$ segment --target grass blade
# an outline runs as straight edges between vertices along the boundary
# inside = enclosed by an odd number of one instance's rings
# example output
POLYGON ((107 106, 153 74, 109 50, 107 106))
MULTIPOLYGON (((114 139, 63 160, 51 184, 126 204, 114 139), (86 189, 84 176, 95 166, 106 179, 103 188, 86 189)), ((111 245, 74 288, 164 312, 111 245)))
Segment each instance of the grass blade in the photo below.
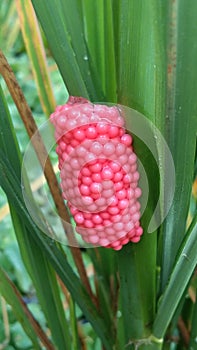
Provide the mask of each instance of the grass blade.
POLYGON ((106 94, 105 92, 107 102, 117 102, 117 92, 116 73, 115 50, 115 39, 113 27, 114 27, 113 10, 112 6, 112 2, 109 0, 108 1, 104 1, 104 58, 105 62, 104 65, 105 69, 104 73, 106 78, 105 79, 105 88, 106 94))
POLYGON ((197 263, 197 254, 196 256, 197 248, 197 214, 196 214, 190 227, 187 232, 186 236, 182 245, 172 273, 170 277, 169 282, 165 290, 158 308, 158 311, 154 322, 153 329, 153 333, 158 339, 163 337, 170 322, 175 311, 192 275, 195 267, 197 263))
POLYGON ((48 116, 54 111, 56 105, 53 93, 47 65, 46 57, 43 44, 42 39, 37 20, 33 7, 30 0, 25 1, 23 0, 17 0, 16 4, 18 13, 20 20, 20 24, 27 52, 29 57, 31 61, 31 64, 37 85, 38 89, 38 92, 44 113, 48 116))
MULTIPOLYGON (((136 0, 132 1, 127 0, 119 2, 119 19, 115 18, 118 23, 117 39, 120 44, 116 46, 118 50, 117 54, 118 102, 135 109, 142 113, 155 124, 158 116, 163 117, 165 108, 164 102, 165 90, 163 83, 165 80, 165 57, 157 53, 154 22, 156 9, 158 5, 156 1, 150 1, 146 2, 136 0)), ((159 185, 159 181, 158 170, 154 160, 147 146, 134 135, 134 147, 137 154, 145 169, 148 178, 149 192, 151 194, 147 207, 141 221, 144 231, 144 235, 140 243, 126 246, 118 255, 120 276, 121 280, 121 289, 122 311, 124 320, 125 336, 125 345, 132 339, 140 339, 147 336, 151 333, 150 325, 153 321, 155 312, 156 276, 156 258, 157 238, 156 233, 147 234, 148 225, 156 203, 159 185), (133 327, 128 327, 129 323, 133 327)), ((156 14, 159 16, 157 20, 160 25, 162 22, 162 16, 163 6, 161 11, 156 14)), ((163 32, 160 31, 157 39, 163 42, 163 32)))
POLYGON ((105 65, 104 54, 105 56, 104 43, 105 39, 104 34, 104 0, 98 1, 78 1, 78 4, 81 8, 81 14, 83 18, 83 23, 85 39, 86 40, 92 61, 93 71, 97 70, 100 81, 102 86, 102 90, 104 91, 104 96, 106 96, 105 85, 105 78, 106 80, 105 71, 105 65), (94 13, 94 21, 91 20, 94 13))
POLYGON ((167 99, 167 118, 165 119, 166 125, 165 136, 173 156, 176 172, 176 185, 174 201, 168 216, 162 228, 163 240, 162 284, 161 288, 164 289, 173 266, 175 257, 181 242, 185 233, 186 221, 188 212, 193 176, 197 126, 197 107, 196 103, 197 87, 197 73, 196 69, 197 51, 197 47, 194 43, 196 39, 197 31, 196 25, 197 5, 196 1, 191 1, 190 6, 184 1, 168 1, 169 8, 168 37, 168 76, 167 99))
POLYGON ((54 350, 54 348, 47 337, 45 333, 37 322, 34 318, 24 302, 21 296, 16 288, 4 271, 0 267, 0 291, 6 300, 12 307, 15 314, 17 318, 20 322, 29 338, 30 338, 35 349, 41 350, 41 347, 39 343, 38 338, 40 338, 40 340, 46 348, 50 350, 54 350))
POLYGON ((76 1, 71 2, 67 0, 60 0, 60 7, 62 10, 62 15, 63 15, 62 19, 64 27, 65 32, 68 31, 70 38, 71 45, 74 53, 82 76, 89 94, 93 98, 98 98, 102 91, 100 77, 94 64, 95 56, 90 55, 90 51, 85 38, 84 32, 83 19, 82 14, 76 1), (73 27, 73 18, 75 18, 75 24, 73 27))
POLYGON ((91 61, 94 66, 94 71, 98 71, 101 84, 103 89, 106 102, 117 102, 116 89, 116 77, 115 54, 115 47, 114 45, 115 41, 113 27, 113 17, 112 4, 111 0, 104 1, 102 0, 101 1, 87 2, 86 1, 82 2, 82 7, 84 26, 84 30, 87 43, 90 53, 91 57, 91 61), (94 21, 92 21, 92 17, 94 14, 94 21))
POLYGON ((196 297, 195 304, 193 310, 192 320, 191 325, 192 325, 191 327, 191 331, 190 340, 189 349, 195 349, 196 345, 197 331, 197 326, 196 328, 197 320, 197 294, 196 292, 196 297))
POLYGON ((55 60, 60 70, 61 74, 70 94, 101 100, 102 96, 101 90, 95 87, 91 77, 88 56, 89 58, 89 53, 84 42, 81 18, 79 16, 80 11, 76 6, 76 2, 69 3, 58 0, 54 1, 41 1, 33 0, 32 3, 45 33, 55 60), (79 28, 79 30, 70 23, 71 19, 77 21, 79 28), (69 31, 70 29, 76 40, 72 41, 69 31), (79 43, 79 46, 75 46, 75 42, 79 43), (83 71, 80 66, 81 64, 83 68, 83 71), (55 5, 55 11, 53 10, 55 5), (67 24, 66 18, 68 22, 67 24))

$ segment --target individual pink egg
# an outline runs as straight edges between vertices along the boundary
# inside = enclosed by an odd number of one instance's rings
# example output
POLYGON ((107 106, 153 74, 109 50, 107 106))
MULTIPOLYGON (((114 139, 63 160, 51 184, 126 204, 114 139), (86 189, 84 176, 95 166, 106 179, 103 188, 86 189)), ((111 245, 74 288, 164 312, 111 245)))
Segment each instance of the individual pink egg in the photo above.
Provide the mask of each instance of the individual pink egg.
POLYGON ((137 236, 141 236, 143 234, 143 230, 142 227, 138 227, 136 230, 136 234, 137 236))
POLYGON ((125 237, 127 238, 122 239, 121 241, 122 245, 124 245, 128 243, 129 242, 129 238, 125 237))
POLYGON ((132 181, 138 181, 140 177, 139 172, 137 171, 135 171, 132 176, 132 181))
POLYGON ((101 135, 106 135, 108 132, 109 128, 109 124, 104 122, 99 122, 96 127, 97 133, 101 135))
POLYGON ((93 182, 90 186, 90 191, 94 193, 97 193, 101 191, 101 184, 99 183, 93 182))
POLYGON ((73 135, 75 139, 79 141, 83 141, 85 139, 85 135, 86 136, 84 131, 80 129, 76 129, 76 131, 75 129, 73 135))
POLYGON ((140 188, 138 186, 135 190, 135 197, 138 198, 141 196, 142 192, 140 188))
POLYGON ((110 200, 110 207, 113 206, 117 206, 118 202, 118 200, 117 196, 113 195, 111 199, 110 200))
POLYGON ((101 175, 103 180, 111 180, 113 178, 114 174, 112 170, 113 169, 111 169, 108 167, 104 167, 102 170, 101 175))
POLYGON ((122 171, 119 171, 115 173, 113 178, 114 182, 120 182, 122 180, 123 176, 124 175, 122 171))
POLYGON ((87 218, 84 222, 84 226, 87 228, 92 228, 94 225, 92 221, 93 220, 89 220, 87 218))
POLYGON ((87 176, 83 176, 81 181, 82 181, 83 184, 89 186, 92 184, 92 180, 91 177, 87 176))
POLYGON ((133 243, 138 243, 140 240, 140 236, 134 236, 134 237, 130 239, 133 243))
POLYGON ((114 154, 115 150, 115 147, 113 143, 112 142, 108 142, 104 145, 103 150, 103 152, 105 156, 109 156, 113 154, 114 154))
POLYGON ((129 203, 130 202, 126 199, 123 199, 119 201, 118 205, 119 209, 124 209, 128 207, 129 203))
POLYGON ((87 176, 85 177, 89 176, 90 178, 91 173, 89 169, 87 169, 89 168, 85 166, 81 169, 80 174, 81 172, 82 176, 87 176))
POLYGON ((102 166, 98 161, 97 159, 97 162, 94 164, 89 166, 90 171, 93 173, 97 173, 101 171, 102 167, 102 166))
POLYGON ((71 164, 70 162, 72 168, 78 170, 80 166, 79 163, 78 159, 74 158, 72 158, 71 160, 71 164))
POLYGON ((77 125, 76 120, 72 119, 68 119, 66 126, 67 124, 67 130, 74 129, 77 125))
POLYGON ((124 154, 120 156, 119 159, 119 160, 122 165, 122 166, 128 163, 128 156, 125 154, 124 154))
POLYGON ((89 186, 82 184, 80 187, 80 192, 83 196, 87 196, 91 193, 90 192, 89 186))
POLYGON ((107 233, 112 232, 113 232, 113 233, 110 234, 113 234, 114 234, 114 233, 114 229, 112 228, 112 224, 111 220, 107 219, 104 219, 103 222, 103 224, 105 228, 105 230, 107 233), (110 229, 111 230, 107 230, 106 226, 108 226, 110 229))
POLYGON ((111 216, 111 221, 114 223, 120 222, 122 219, 122 215, 118 214, 111 216))
POLYGON ((101 197, 99 197, 95 202, 99 209, 99 210, 103 210, 107 205, 107 202, 105 198, 101 197))
POLYGON ((110 214, 107 212, 101 212, 100 215, 103 219, 109 219, 110 218, 110 214))
POLYGON ((103 181, 102 182, 102 189, 106 190, 109 189, 113 189, 114 185, 113 181, 111 180, 105 180, 103 181))
POLYGON ((125 152, 126 148, 124 144, 119 143, 116 147, 116 154, 118 157, 117 158, 122 155, 126 153, 125 152))
POLYGON ((84 222, 84 218, 82 213, 78 213, 74 215, 74 218, 77 224, 83 224, 84 222))
POLYGON ((137 158, 135 154, 136 153, 132 153, 129 157, 129 162, 132 166, 135 162, 136 163, 137 158))
POLYGON ((119 212, 119 207, 108 207, 107 211, 108 211, 109 214, 114 215, 118 214, 119 212))
POLYGON ((85 147, 81 145, 77 147, 76 150, 76 154, 81 157, 84 157, 86 155, 87 151, 85 147))
POLYGON ((89 243, 95 244, 98 243, 99 239, 99 236, 95 235, 91 235, 89 238, 89 243))
POLYGON ((106 238, 103 238, 99 239, 99 241, 100 245, 105 247, 106 246, 110 243, 108 239, 106 238))
POLYGON ((116 233, 116 240, 117 238, 120 239, 122 238, 125 237, 125 233, 124 228, 121 232, 121 230, 116 233))
POLYGON ((121 181, 117 182, 114 184, 114 187, 116 191, 120 191, 124 186, 123 182, 121 181))
POLYGON ((100 142, 96 141, 92 143, 90 149, 91 152, 97 156, 99 156, 103 151, 103 146, 100 142))
POLYGON ((122 231, 124 228, 124 224, 122 222, 118 222, 114 224, 114 228, 118 231, 122 231))
POLYGON ((86 137, 90 139, 96 139, 97 135, 97 131, 95 126, 89 126, 86 131, 86 137))
POLYGON ((91 177, 92 179, 92 181, 100 183, 98 182, 101 182, 102 178, 100 173, 93 173, 91 177))
POLYGON ((127 193, 125 189, 121 189, 121 190, 116 192, 116 197, 120 200, 125 199, 127 197, 127 193))
POLYGON ((94 224, 101 224, 103 221, 101 217, 99 216, 101 215, 95 214, 92 216, 92 220, 94 224))
POLYGON ((121 141, 121 142, 125 144, 127 146, 131 146, 132 142, 132 137, 128 134, 124 134, 123 136, 122 134, 121 141))
POLYGON ((121 167, 121 165, 117 162, 112 161, 110 164, 110 167, 114 173, 116 173, 120 171, 121 167))
POLYGON ((108 132, 110 138, 113 138, 118 136, 119 134, 119 127, 114 125, 111 125, 108 132))
POLYGON ((82 198, 82 202, 86 208, 87 205, 87 207, 91 205, 92 203, 93 205, 93 199, 89 196, 83 196, 82 198))
POLYGON ((67 119, 65 115, 60 115, 60 116, 57 120, 57 126, 61 128, 62 129, 66 129, 67 127, 67 119))

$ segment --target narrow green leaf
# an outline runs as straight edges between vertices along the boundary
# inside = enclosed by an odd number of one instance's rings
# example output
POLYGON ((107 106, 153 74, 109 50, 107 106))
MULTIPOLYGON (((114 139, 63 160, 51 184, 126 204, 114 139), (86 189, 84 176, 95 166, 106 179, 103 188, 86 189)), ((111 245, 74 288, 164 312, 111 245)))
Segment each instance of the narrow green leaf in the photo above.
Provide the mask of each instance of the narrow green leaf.
POLYGON ((70 319, 71 324, 72 342, 72 346, 73 350, 79 350, 80 348, 80 342, 78 332, 77 323, 75 303, 71 296, 69 296, 69 301, 70 319))
POLYGON ((84 26, 84 30, 88 48, 90 52, 91 56, 91 61, 94 67, 94 71, 99 71, 99 78, 103 88, 106 102, 117 102, 116 91, 116 77, 115 54, 115 48, 114 44, 115 42, 113 26, 113 17, 112 4, 111 0, 104 0, 99 1, 86 1, 82 2, 82 6, 84 26), (94 21, 92 21, 92 16, 94 16, 94 21))
POLYGON ((33 0, 32 2, 36 12, 44 31, 54 57, 70 94, 81 96, 94 99, 101 100, 103 96, 101 90, 97 88, 93 82, 89 64, 89 53, 87 50, 84 40, 84 36, 82 24, 82 21, 79 14, 80 12, 74 1, 72 3, 59 0, 56 3, 54 12, 54 1, 50 0, 49 1, 45 0, 41 2, 37 0, 33 0), (73 26, 73 21, 75 21, 75 26, 73 26), (80 43, 78 47, 77 43, 80 43))
POLYGON ((17 8, 20 20, 20 24, 27 52, 30 59, 33 71, 36 81, 38 89, 38 92, 44 113, 48 116, 54 111, 55 107, 55 101, 47 65, 46 56, 42 39, 38 24, 33 7, 30 0, 16 0, 17 8))
POLYGON ((197 72, 196 68, 197 54, 197 47, 195 44, 197 33, 196 21, 197 11, 197 1, 190 1, 190 5, 185 1, 168 1, 168 21, 167 25, 168 31, 168 75, 167 98, 167 108, 165 122, 165 136, 173 156, 176 172, 176 187, 174 201, 168 216, 163 226, 163 245, 162 282, 162 289, 164 289, 173 266, 176 254, 184 235, 186 226, 194 168, 194 160, 196 143, 197 121, 197 106, 196 102, 197 90, 197 72))
POLYGON ((105 82, 105 91, 106 101, 109 102, 117 102, 117 88, 116 75, 115 46, 115 41, 116 39, 114 35, 114 29, 113 31, 114 26, 113 13, 112 4, 111 0, 105 0, 104 3, 104 50, 105 82))
POLYGON ((134 244, 129 244, 120 251, 117 256, 119 265, 120 281, 121 305, 125 335, 125 344, 127 344, 130 339, 138 339, 147 337, 150 333, 150 326, 154 319, 155 307, 154 303, 155 295, 155 267, 156 263, 155 252, 155 233, 145 234, 140 243, 134 244), (149 262, 151 256, 155 257, 155 261, 151 257, 151 265, 149 262))
POLYGON ((163 6, 161 1, 153 0, 145 2, 142 0, 125 0, 120 2, 119 14, 120 13, 118 26, 119 30, 117 39, 119 42, 117 57, 118 89, 118 102, 137 110, 142 113, 154 122, 158 117, 158 108, 161 108, 159 115, 163 117, 165 102, 165 57, 163 43, 163 39, 164 35, 162 31, 164 18, 164 13, 163 6), (155 32, 159 29, 155 25, 155 20, 160 28, 159 32, 155 32), (161 4, 161 11, 156 10, 161 4))
POLYGON ((66 31, 68 31, 71 44, 73 50, 81 73, 90 97, 94 98, 98 98, 99 94, 101 99, 102 93, 100 77, 98 73, 97 68, 94 64, 95 56, 90 55, 90 51, 85 39, 84 29, 83 22, 83 17, 78 5, 76 1, 71 2, 68 0, 60 0, 60 6, 62 10, 64 29, 66 31), (73 18, 75 18, 75 25, 73 25, 73 18))
POLYGON ((118 311, 118 306, 119 282, 117 274, 117 266, 116 251, 110 250, 100 247, 93 249, 88 249, 88 254, 94 267, 94 279, 97 297, 99 301, 99 311, 108 328, 112 338, 115 339, 117 336, 117 324, 116 315, 118 311))
MULTIPOLYGON (((161 120, 165 113, 165 56, 162 56, 163 48, 163 26, 155 38, 155 13, 158 5, 156 1, 122 0, 119 4, 119 17, 115 12, 115 22, 118 29, 115 29, 118 42, 116 46, 116 57, 118 102, 122 104, 137 110, 142 113, 156 125, 157 119, 161 120), (158 53, 158 43, 162 50, 158 53)), ((158 170, 152 155, 148 148, 149 144, 146 145, 134 135, 134 149, 143 165, 147 176, 150 195, 146 210, 141 220, 144 234, 139 244, 128 245, 119 252, 118 257, 121 284, 120 288, 121 298, 121 305, 124 323, 125 335, 125 343, 127 344, 130 339, 138 339, 146 337, 150 334, 155 312, 156 276, 156 260, 157 238, 156 233, 147 234, 148 225, 155 206, 158 195, 159 181, 158 170)), ((157 12, 158 18, 157 17, 158 25, 163 25, 162 15, 163 7, 161 11, 157 12)), ((142 191, 147 192, 146 184, 142 184, 142 191)), ((130 131, 132 132, 132 123, 128 123, 131 125, 130 131)))
POLYGON ((193 309, 193 311, 191 323, 191 331, 190 340, 189 349, 193 349, 195 350, 197 346, 196 340, 197 338, 197 326, 196 328, 197 322, 197 292, 196 295, 196 299, 193 309))
POLYGON ((6 3, 1 3, 1 11, 0 16, 1 16, 0 20, 1 26, 0 38, 1 42, 1 47, 4 47, 7 52, 13 49, 14 45, 17 41, 20 31, 20 27, 19 20, 17 15, 16 6, 15 2, 10 1, 6 1, 6 3))
POLYGON ((170 322, 175 311, 192 275, 197 262, 197 214, 196 214, 183 242, 175 265, 171 275, 167 286, 161 299, 156 317, 154 321, 153 329, 153 333, 158 339, 163 337, 170 322))
POLYGON ((5 98, 2 89, 1 84, 0 86, 0 144, 1 150, 5 152, 6 155, 9 156, 9 159, 13 166, 18 177, 20 177, 20 173, 21 167, 19 159, 19 155, 20 153, 19 148, 13 126, 11 123, 11 119, 9 113, 9 112, 5 98))
POLYGON ((54 349, 52 345, 47 338, 44 332, 40 327, 36 320, 35 320, 24 302, 21 297, 18 291, 14 285, 4 271, 0 267, 0 292, 4 297, 8 304, 12 306, 13 311, 23 327, 26 333, 31 340, 34 348, 40 350, 41 346, 39 343, 38 336, 40 339, 47 348, 52 350, 54 349))
POLYGON ((46 258, 44 253, 32 237, 27 226, 21 224, 21 218, 18 214, 14 206, 10 206, 12 217, 18 242, 22 255, 24 261, 28 263, 27 268, 36 289, 37 295, 46 318, 47 322, 52 334, 52 337, 56 346, 66 348, 64 349, 69 349, 70 336, 68 324, 65 319, 65 316, 60 298, 59 290, 54 270, 46 258))
POLYGON ((80 6, 83 19, 84 33, 85 37, 92 60, 93 70, 97 70, 98 74, 102 87, 102 88, 105 93, 105 78, 106 80, 105 71, 105 55, 104 44, 105 40, 104 33, 104 0, 96 1, 84 1, 78 0, 78 6, 80 6), (91 19, 94 15, 94 20, 91 19))

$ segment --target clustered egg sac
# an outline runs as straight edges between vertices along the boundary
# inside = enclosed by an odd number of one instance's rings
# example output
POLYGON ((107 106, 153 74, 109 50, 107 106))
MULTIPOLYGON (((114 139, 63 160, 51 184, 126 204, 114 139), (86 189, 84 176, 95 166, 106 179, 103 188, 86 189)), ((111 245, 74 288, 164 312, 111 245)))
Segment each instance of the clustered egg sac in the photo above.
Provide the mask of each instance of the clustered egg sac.
POLYGON ((141 195, 141 191, 138 186, 139 174, 137 170, 137 158, 132 146, 132 137, 125 131, 123 118, 118 107, 114 106, 110 107, 102 104, 92 104, 86 99, 74 97, 70 97, 66 105, 58 106, 50 118, 55 127, 55 138, 58 145, 56 151, 59 158, 59 165, 62 191, 65 198, 76 223, 76 230, 82 237, 84 241, 93 245, 106 247, 119 250, 130 241, 133 242, 138 242, 143 232, 140 222, 140 204, 138 199, 141 195))

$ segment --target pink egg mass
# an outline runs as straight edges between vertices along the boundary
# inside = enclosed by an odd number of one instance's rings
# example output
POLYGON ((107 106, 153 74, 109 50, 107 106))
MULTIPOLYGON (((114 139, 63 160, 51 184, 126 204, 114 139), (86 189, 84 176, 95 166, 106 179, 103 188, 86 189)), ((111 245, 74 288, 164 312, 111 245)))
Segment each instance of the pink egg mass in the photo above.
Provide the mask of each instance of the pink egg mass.
POLYGON ((56 151, 58 155, 62 191, 64 199, 66 199, 72 215, 76 223, 76 232, 80 234, 84 241, 93 245, 119 250, 130 241, 135 243, 139 241, 143 231, 140 225, 140 204, 138 199, 141 195, 141 190, 138 186, 139 174, 137 170, 137 158, 132 146, 132 137, 126 132, 124 127, 125 123, 120 110, 117 106, 107 106, 103 104, 93 104, 84 98, 71 96, 65 105, 58 106, 50 118, 55 127, 55 136, 57 144, 56 151))

